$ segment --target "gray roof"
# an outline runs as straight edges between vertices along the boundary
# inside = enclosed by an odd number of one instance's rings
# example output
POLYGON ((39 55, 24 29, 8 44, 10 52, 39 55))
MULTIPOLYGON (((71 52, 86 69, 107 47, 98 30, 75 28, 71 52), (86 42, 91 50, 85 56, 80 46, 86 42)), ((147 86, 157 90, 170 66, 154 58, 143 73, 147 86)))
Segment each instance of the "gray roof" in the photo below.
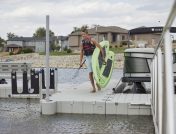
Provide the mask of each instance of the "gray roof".
POLYGON ((21 47, 22 47, 22 46, 15 44, 8 44, 10 45, 6 45, 6 47, 14 47, 12 48, 18 47, 16 48, 21 47))
POLYGON ((107 27, 103 26, 98 26, 100 27, 89 29, 88 33, 90 30, 90 34, 95 32, 97 29, 97 33, 104 33, 108 32, 117 33, 128 33, 128 30, 115 26, 105 26, 107 27))
MULTIPOLYGON (((127 34, 129 32, 127 31, 129 30, 125 29, 115 26, 97 26, 99 27, 95 28, 88 29, 88 33, 91 35, 95 35, 97 33, 109 33, 107 32, 116 33, 122 33, 123 35, 123 33, 127 34)), ((79 30, 78 32, 75 32, 69 35, 75 36, 80 35, 80 34, 79 30)))
MULTIPOLYGON (((40 38, 36 37, 13 37, 15 38, 11 38, 7 41, 22 41, 26 42, 35 41, 44 41, 47 39, 44 37, 40 38)), ((55 36, 53 37, 52 38, 51 36, 50 41, 56 40, 58 38, 55 36)))
POLYGON ((40 38, 32 37, 13 37, 15 38, 11 38, 7 41, 29 41, 40 40, 44 40, 44 38, 40 38))
POLYGON ((68 40, 68 36, 58 36, 58 40, 59 40, 63 41, 68 40))

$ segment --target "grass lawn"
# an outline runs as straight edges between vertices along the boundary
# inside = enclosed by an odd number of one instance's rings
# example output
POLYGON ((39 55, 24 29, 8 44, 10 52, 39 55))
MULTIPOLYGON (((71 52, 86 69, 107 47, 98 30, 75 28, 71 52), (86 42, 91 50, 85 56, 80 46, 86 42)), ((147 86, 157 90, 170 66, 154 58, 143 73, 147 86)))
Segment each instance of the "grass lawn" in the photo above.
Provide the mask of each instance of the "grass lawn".
MULTIPOLYGON (((61 51, 63 52, 56 51, 52 51, 51 53, 50 51, 50 56, 58 56, 71 55, 78 55, 81 53, 77 52, 79 53, 67 53, 67 51, 61 51)), ((110 51, 112 51, 116 54, 117 53, 123 53, 126 48, 124 47, 116 47, 114 48, 110 48, 110 51)), ((9 52, 0 52, 0 56, 5 56, 9 55, 9 52)), ((41 55, 45 55, 45 52, 40 52, 42 53, 38 53, 41 55)))
POLYGON ((117 53, 123 53, 126 48, 122 47, 116 47, 118 48, 114 47, 116 48, 110 48, 110 51, 112 51, 116 54, 117 53))
MULTIPOLYGON (((50 56, 58 56, 71 55, 79 55, 79 53, 67 53, 66 51, 60 52, 56 51, 52 51, 51 53, 50 51, 50 56)), ((41 55, 45 55, 45 52, 40 52, 42 53, 38 53, 41 55)))

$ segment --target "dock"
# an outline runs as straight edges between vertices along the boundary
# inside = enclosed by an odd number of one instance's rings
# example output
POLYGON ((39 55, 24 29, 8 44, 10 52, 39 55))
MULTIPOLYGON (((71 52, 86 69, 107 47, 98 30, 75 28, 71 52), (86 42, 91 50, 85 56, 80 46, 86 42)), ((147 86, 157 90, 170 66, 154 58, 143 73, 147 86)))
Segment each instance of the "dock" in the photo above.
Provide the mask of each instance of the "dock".
POLYGON ((100 90, 102 91, 98 91, 95 93, 91 93, 91 86, 89 81, 87 82, 82 83, 78 84, 73 84, 69 85, 68 83, 64 85, 58 85, 58 92, 50 96, 50 100, 51 102, 50 104, 43 102, 46 100, 41 100, 42 110, 42 114, 47 114, 64 113, 85 114, 102 114, 106 115, 110 114, 119 115, 151 115, 151 105, 150 101, 151 95, 149 94, 125 94, 121 93, 119 94, 115 94, 112 92, 113 84, 115 80, 112 80, 107 88, 100 90))

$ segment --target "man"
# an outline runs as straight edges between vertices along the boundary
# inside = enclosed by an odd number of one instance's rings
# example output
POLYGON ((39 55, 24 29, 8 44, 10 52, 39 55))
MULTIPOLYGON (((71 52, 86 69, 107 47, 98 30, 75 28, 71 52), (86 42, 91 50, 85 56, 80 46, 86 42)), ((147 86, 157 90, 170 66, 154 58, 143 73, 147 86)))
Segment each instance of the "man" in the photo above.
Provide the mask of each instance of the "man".
MULTIPOLYGON (((80 48, 81 49, 80 54, 80 66, 82 65, 83 55, 85 56, 86 60, 86 65, 89 72, 89 77, 93 90, 91 91, 92 93, 96 92, 96 90, 93 76, 92 63, 92 55, 95 48, 98 47, 100 50, 104 61, 104 54, 102 48, 99 43, 97 43, 95 39, 91 38, 88 34, 88 32, 89 31, 85 30, 81 32, 82 38, 82 42, 80 48)), ((97 84, 96 83, 98 90, 101 90, 100 86, 97 84)))

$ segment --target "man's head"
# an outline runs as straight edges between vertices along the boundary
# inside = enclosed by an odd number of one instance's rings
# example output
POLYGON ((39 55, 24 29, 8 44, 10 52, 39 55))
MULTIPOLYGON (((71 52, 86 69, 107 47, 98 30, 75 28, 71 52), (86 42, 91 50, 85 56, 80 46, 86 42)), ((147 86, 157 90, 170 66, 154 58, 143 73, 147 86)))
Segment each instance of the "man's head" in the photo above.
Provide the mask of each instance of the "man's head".
POLYGON ((81 32, 81 35, 84 39, 87 35, 87 33, 83 32, 81 32))
POLYGON ((88 31, 89 30, 85 29, 81 31, 81 34, 83 38, 86 38, 88 35, 88 31))

